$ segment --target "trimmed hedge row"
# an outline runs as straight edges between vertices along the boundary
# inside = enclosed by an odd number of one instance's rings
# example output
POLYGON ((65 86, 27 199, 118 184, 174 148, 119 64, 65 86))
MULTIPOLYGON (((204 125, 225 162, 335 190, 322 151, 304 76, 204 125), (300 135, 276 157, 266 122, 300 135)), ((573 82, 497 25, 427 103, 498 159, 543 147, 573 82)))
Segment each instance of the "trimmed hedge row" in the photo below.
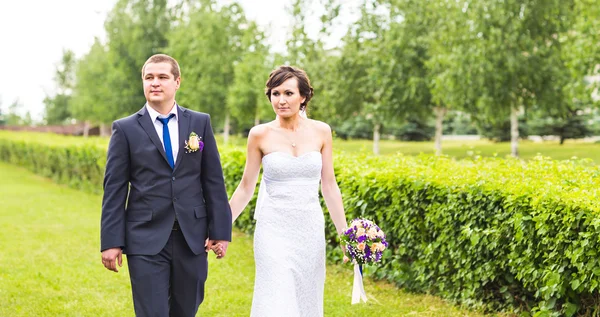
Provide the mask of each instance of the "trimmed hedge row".
MULTIPOLYGON (((381 266, 367 268, 367 274, 377 278, 389 280, 409 290, 434 294, 474 307, 519 312, 524 315, 547 316, 597 316, 600 312, 600 266, 598 255, 600 248, 600 219, 597 215, 600 205, 600 168, 585 160, 553 161, 542 157, 526 162, 515 159, 478 158, 471 160, 456 161, 447 157, 419 156, 373 157, 336 153, 336 175, 343 194, 347 218, 364 217, 374 220, 386 231, 390 247, 381 266)), ((20 140, 0 134, 0 160, 27 167, 35 172, 76 188, 94 192, 101 191, 106 152, 104 147, 91 144, 69 145, 45 144, 38 139, 20 140)), ((220 149, 227 188, 231 195, 240 180, 245 162, 245 154, 242 149, 225 147, 220 149)), ((341 258, 333 225, 329 219, 327 235, 330 259, 337 260, 341 258)), ((253 232, 254 198, 247 211, 236 221, 236 226, 247 232, 253 232)))

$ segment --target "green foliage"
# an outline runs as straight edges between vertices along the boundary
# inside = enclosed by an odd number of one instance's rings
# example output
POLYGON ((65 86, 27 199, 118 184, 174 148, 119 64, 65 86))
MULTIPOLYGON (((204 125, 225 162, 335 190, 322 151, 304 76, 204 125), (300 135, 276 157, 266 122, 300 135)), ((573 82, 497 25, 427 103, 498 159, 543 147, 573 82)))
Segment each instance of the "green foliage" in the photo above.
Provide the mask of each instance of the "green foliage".
POLYGON ((70 111, 73 117, 81 121, 89 120, 96 123, 109 122, 115 119, 115 113, 119 112, 120 103, 116 100, 111 99, 111 92, 112 78, 117 75, 111 72, 107 73, 106 70, 110 68, 110 62, 108 57, 107 48, 96 38, 90 50, 78 63, 75 71, 77 80, 74 87, 72 99, 70 102, 70 111), (97 80, 104 77, 108 76, 106 80, 97 80))
POLYGON ((589 123, 592 119, 591 114, 586 114, 581 110, 577 110, 567 113, 561 117, 539 117, 528 120, 529 133, 535 135, 540 135, 545 136, 549 135, 554 136, 559 136, 561 145, 567 139, 576 139, 591 136, 593 132, 592 127, 589 123))
POLYGON ((434 127, 427 120, 420 118, 416 116, 409 116, 405 121, 405 122, 398 127, 392 130, 393 134, 397 139, 405 141, 422 141, 431 140, 434 133, 434 127))
POLYGON ((356 115, 345 120, 340 120, 340 122, 330 122, 333 130, 335 130, 337 136, 343 139, 368 139, 372 138, 373 129, 373 125, 371 121, 360 115, 356 115))
POLYGON ((71 117, 70 108, 70 104, 71 96, 66 94, 57 94, 53 97, 46 97, 43 101, 45 105, 45 119, 46 123, 50 125, 59 124, 63 124, 71 117))
MULTIPOLYGON (((123 257, 123 265, 117 274, 107 271, 100 262, 99 245, 99 212, 102 196, 85 193, 54 184, 19 167, 0 162, 0 192, 2 196, 2 208, 0 212, 0 241, 5 241, 0 256, 0 289, 2 293, 0 316, 21 317, 44 317, 67 316, 90 317, 128 316, 134 315, 127 261, 127 256, 123 257), (70 254, 67 267, 64 254, 70 254)), ((366 305, 349 305, 352 276, 352 270, 350 266, 328 265, 325 286, 326 299, 324 305, 325 317, 367 316, 377 314, 381 316, 401 316, 415 314, 422 316, 439 316, 441 311, 446 316, 476 317, 482 314, 455 307, 434 296, 409 294, 387 283, 365 279, 365 290, 371 298, 366 305)), ((235 230, 226 258, 218 260, 213 256, 208 257, 210 271, 205 287, 207 294, 197 316, 208 317, 248 316, 251 307, 254 272, 252 237, 235 230)))
MULTIPOLYGON (((600 210, 600 167, 591 164, 590 160, 555 161, 540 157, 527 162, 515 159, 476 158, 461 161, 426 155, 415 157, 401 156, 375 157, 357 154, 335 153, 335 171, 343 195, 347 218, 363 217, 375 221, 386 233, 390 245, 381 267, 368 268, 367 274, 380 279, 387 279, 409 290, 432 293, 471 306, 494 310, 516 311, 520 309, 550 316, 584 314, 598 305, 596 297, 600 280, 600 262, 596 253, 600 246, 600 221, 596 215, 600 210)), ((59 146, 60 137, 55 137, 46 142, 42 139, 21 140, 13 134, 0 134, 0 160, 18 164, 63 183, 90 191, 98 191, 101 187, 105 158, 105 144, 70 145, 67 139, 59 146)), ((226 185, 231 195, 241 178, 245 161, 243 148, 222 147, 220 151, 224 168, 226 185)), ((330 258, 335 260, 341 259, 333 224, 328 220, 327 238, 330 258)), ((235 225, 247 232, 253 231, 254 200, 235 225)))
MULTIPOLYGON (((420 101, 427 103, 428 91, 423 89, 425 79, 416 75, 422 71, 420 67, 423 52, 415 41, 411 41, 411 35, 403 32, 405 25, 400 23, 390 22, 392 16, 384 14, 377 10, 378 6, 365 5, 361 10, 361 16, 359 20, 348 32, 343 40, 344 44, 339 58, 332 60, 334 77, 329 88, 335 97, 327 99, 332 103, 328 106, 336 109, 337 120, 342 120, 358 115, 362 116, 372 121, 372 127, 391 122, 400 121, 406 117, 407 110, 412 103, 423 105, 420 101)), ((418 113, 422 108, 411 109, 418 113)))
POLYGON ((373 220, 386 230, 393 251, 382 268, 375 269, 375 276, 389 279, 408 289, 431 292, 470 305, 479 306, 486 302, 489 309, 514 309, 518 307, 535 307, 532 311, 548 309, 553 312, 584 311, 594 304, 593 291, 597 289, 599 277, 593 272, 600 269, 595 252, 598 247, 597 231, 598 191, 600 169, 584 161, 552 161, 540 158, 526 164, 519 160, 481 159, 457 162, 450 159, 427 156, 412 158, 401 156, 382 158, 338 156, 336 171, 344 197, 348 217, 365 217, 373 220), (554 306, 549 309, 548 302, 553 301, 554 306))
MULTIPOLYGON (((308 109, 309 117, 335 125, 356 115, 368 120, 372 130, 368 135, 391 134, 388 128, 402 125, 407 118, 421 117, 424 123, 435 113, 441 124, 445 110, 458 110, 489 126, 501 126, 512 110, 538 111, 542 117, 567 117, 576 109, 596 108, 600 104, 590 96, 599 85, 591 80, 598 72, 600 61, 599 9, 594 0, 542 1, 494 0, 466 1, 368 0, 357 6, 358 20, 344 30, 343 22, 353 8, 342 0, 292 0, 286 13, 292 27, 285 39, 286 52, 273 53, 266 41, 267 30, 260 29, 257 22, 249 21, 239 3, 210 0, 183 0, 171 2, 164 0, 118 0, 105 22, 106 42, 97 41, 77 64, 74 79, 64 68, 56 78, 58 83, 74 80, 72 100, 67 100, 68 92, 46 100, 49 122, 58 122, 67 115, 63 105, 68 104, 71 115, 78 120, 106 123, 137 111, 144 102, 139 73, 140 67, 151 54, 163 52, 173 55, 181 64, 184 79, 176 99, 184 106, 211 114, 218 130, 226 124, 232 125, 236 133, 245 131, 254 124, 271 119, 273 115, 262 91, 269 71, 278 64, 290 64, 306 69, 316 93, 308 109), (345 34, 338 46, 338 34, 345 34)), ((444 133, 473 132, 473 127, 444 128, 444 133)), ((582 128, 567 133, 571 137, 583 135, 582 128)), ((492 129, 498 132, 493 139, 506 139, 503 131, 492 129)), ((340 135, 354 134, 340 130, 340 135)))
POLYGON ((20 110, 23 106, 19 99, 15 99, 8 107, 6 112, 2 111, 2 116, 0 119, 3 124, 10 125, 23 126, 32 125, 33 121, 28 110, 24 115, 20 110))
POLYGON ((243 30, 242 45, 242 55, 240 61, 235 64, 234 71, 234 79, 229 89, 226 100, 227 106, 230 110, 233 118, 238 122, 239 131, 248 130, 253 126, 259 124, 261 119, 271 120, 274 116, 270 103, 264 93, 264 86, 271 68, 267 64, 268 48, 263 44, 265 36, 263 32, 259 30, 255 22, 250 22, 247 29, 243 30))
POLYGON ((73 52, 67 49, 63 54, 60 64, 57 66, 54 79, 58 89, 57 94, 53 97, 48 96, 44 99, 45 109, 45 120, 47 124, 62 124, 72 117, 71 112, 71 96, 75 83, 75 71, 77 61, 73 52))
POLYGON ((194 110, 210 113, 217 127, 222 126, 220 123, 229 112, 227 105, 227 97, 230 87, 234 81, 234 66, 241 58, 243 49, 242 45, 245 33, 241 26, 246 23, 245 16, 240 5, 235 3, 218 7, 215 0, 203 0, 190 7, 177 13, 178 15, 177 23, 169 37, 170 43, 166 50, 167 53, 177 59, 182 69, 182 83, 177 95, 177 100, 184 106, 194 110))
POLYGON ((66 184, 77 189, 81 189, 95 193, 99 193, 102 189, 102 183, 106 158, 106 143, 102 142, 104 146, 98 146, 98 139, 92 139, 75 144, 65 137, 48 135, 51 140, 46 140, 38 134, 29 134, 32 138, 19 139, 18 134, 3 134, 0 138, 0 160, 25 167, 35 173, 50 178, 57 183, 66 184))
POLYGON ((99 123, 109 123, 116 119, 136 112, 144 105, 145 99, 142 87, 141 68, 144 63, 151 55, 162 52, 168 44, 167 35, 170 30, 171 19, 166 0, 119 0, 111 11, 105 23, 105 28, 107 35, 107 41, 105 45, 96 39, 89 52, 78 63, 76 73, 77 82, 74 87, 74 97, 72 109, 73 116, 80 120, 88 120, 99 123))
POLYGON ((478 134, 478 132, 475 123, 471 119, 469 114, 464 112, 458 111, 450 111, 447 116, 446 120, 447 124, 445 125, 443 133, 449 135, 474 135, 478 134))
MULTIPOLYGON (((511 140, 511 124, 509 118, 505 117, 501 117, 503 118, 492 120, 478 120, 474 123, 480 135, 486 138, 495 142, 505 142, 511 140)), ((518 125, 519 133, 519 137, 526 138, 529 133, 525 118, 521 116, 518 119, 519 123, 518 125)))
POLYGON ((115 119, 129 115, 139 110, 145 102, 141 78, 141 68, 144 63, 151 55, 163 52, 169 43, 167 38, 171 25, 171 19, 166 0, 119 0, 109 15, 105 23, 105 27, 107 34, 107 60, 110 67, 103 71, 110 76, 110 85, 103 105, 115 104, 107 109, 113 110, 108 121, 102 123, 108 123, 115 119))

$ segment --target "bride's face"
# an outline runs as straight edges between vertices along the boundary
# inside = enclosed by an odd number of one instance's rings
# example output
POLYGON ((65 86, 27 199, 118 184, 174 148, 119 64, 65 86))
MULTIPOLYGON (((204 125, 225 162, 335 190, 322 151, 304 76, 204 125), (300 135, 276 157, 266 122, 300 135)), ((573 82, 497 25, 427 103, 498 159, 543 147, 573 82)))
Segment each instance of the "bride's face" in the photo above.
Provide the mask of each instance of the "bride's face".
POLYGON ((285 81, 281 85, 271 89, 271 103, 276 114, 281 117, 286 118, 299 114, 300 107, 306 98, 300 95, 297 79, 293 77, 285 81))

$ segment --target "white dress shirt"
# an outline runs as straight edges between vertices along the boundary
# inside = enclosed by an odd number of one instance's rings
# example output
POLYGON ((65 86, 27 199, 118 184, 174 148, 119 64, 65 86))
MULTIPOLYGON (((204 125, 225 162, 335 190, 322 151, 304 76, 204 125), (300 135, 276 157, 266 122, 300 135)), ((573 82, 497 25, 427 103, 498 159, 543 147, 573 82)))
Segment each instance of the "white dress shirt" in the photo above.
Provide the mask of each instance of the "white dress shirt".
POLYGON ((179 149, 179 140, 178 119, 177 106, 175 103, 170 112, 166 116, 161 114, 155 110, 150 106, 146 103, 146 108, 148 112, 153 123, 160 140, 163 145, 164 150, 163 129, 163 124, 156 118, 164 118, 168 117, 172 113, 176 115, 168 122, 168 127, 171 141, 173 158, 174 162, 176 162, 177 157, 179 149))

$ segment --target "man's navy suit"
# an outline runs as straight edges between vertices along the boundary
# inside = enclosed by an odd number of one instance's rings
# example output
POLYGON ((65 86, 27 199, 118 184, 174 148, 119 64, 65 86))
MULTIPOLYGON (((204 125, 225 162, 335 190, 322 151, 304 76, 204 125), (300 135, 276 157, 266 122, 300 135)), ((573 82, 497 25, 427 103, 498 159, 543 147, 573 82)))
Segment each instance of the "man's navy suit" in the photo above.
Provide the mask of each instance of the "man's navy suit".
POLYGON ((207 274, 207 255, 205 251, 205 239, 231 241, 231 213, 228 202, 218 150, 208 115, 176 106, 179 134, 178 153, 173 169, 168 163, 163 144, 145 107, 135 114, 113 122, 107 158, 102 209, 101 232, 101 251, 119 246, 127 256, 136 316, 194 316, 204 297, 204 284, 207 274), (203 149, 195 152, 186 152, 185 143, 191 132, 195 132, 204 143, 203 149), (179 226, 174 226, 176 219, 179 226))

